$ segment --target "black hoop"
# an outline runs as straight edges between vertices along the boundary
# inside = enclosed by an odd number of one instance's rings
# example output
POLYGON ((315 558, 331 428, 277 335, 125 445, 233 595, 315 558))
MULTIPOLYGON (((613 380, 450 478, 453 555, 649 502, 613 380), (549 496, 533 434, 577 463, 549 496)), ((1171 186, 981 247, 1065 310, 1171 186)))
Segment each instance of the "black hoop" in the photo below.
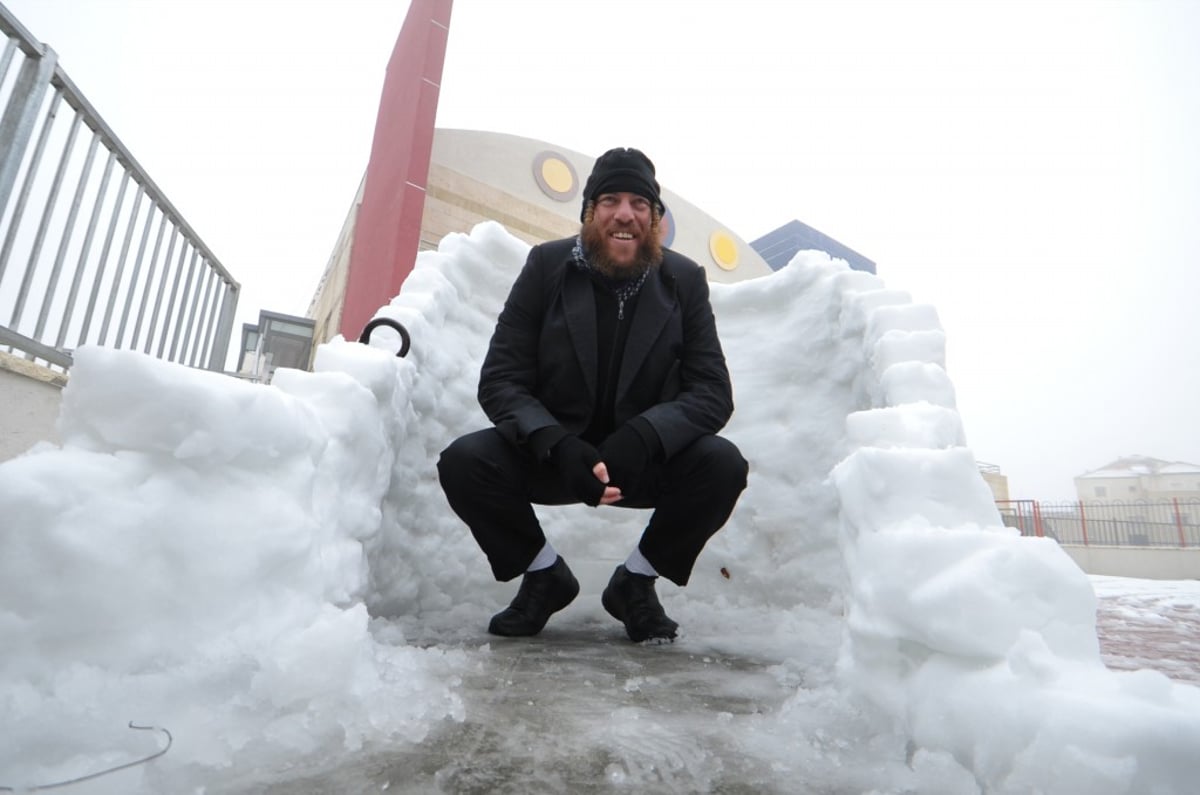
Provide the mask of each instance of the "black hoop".
POLYGON ((379 326, 387 326, 395 330, 400 334, 402 342, 401 347, 396 355, 401 358, 405 356, 409 350, 411 345, 411 340, 410 335, 406 328, 397 321, 387 318, 375 318, 368 323, 364 328, 359 338, 358 342, 364 344, 369 344, 370 340, 371 332, 379 326))

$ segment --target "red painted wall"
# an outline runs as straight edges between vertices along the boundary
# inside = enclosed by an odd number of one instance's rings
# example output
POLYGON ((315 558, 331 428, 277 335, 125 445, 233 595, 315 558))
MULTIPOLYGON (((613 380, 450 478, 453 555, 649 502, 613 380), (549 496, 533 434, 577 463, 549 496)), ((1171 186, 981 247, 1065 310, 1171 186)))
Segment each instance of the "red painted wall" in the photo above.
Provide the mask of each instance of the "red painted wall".
POLYGON ((438 101, 453 0, 413 0, 388 64, 364 187, 363 198, 356 222, 339 332, 347 339, 356 339, 378 308, 390 302, 411 270, 417 253, 438 101))

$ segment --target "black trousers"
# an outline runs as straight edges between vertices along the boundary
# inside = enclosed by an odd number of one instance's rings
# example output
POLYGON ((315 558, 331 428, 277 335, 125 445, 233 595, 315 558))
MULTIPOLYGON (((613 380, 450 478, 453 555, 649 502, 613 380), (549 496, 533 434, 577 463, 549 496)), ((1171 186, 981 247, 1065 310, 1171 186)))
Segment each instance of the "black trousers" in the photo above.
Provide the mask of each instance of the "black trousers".
MULTIPOLYGON (((440 483, 453 510, 465 522, 488 559, 497 580, 508 581, 523 573, 547 541, 531 504, 562 505, 579 502, 563 485, 554 467, 536 461, 529 452, 510 443, 493 427, 461 436, 442 452, 438 465, 440 483)), ((655 508, 638 545, 642 553, 660 574, 680 586, 686 585, 695 562, 708 539, 725 524, 747 482, 748 465, 732 441, 712 434, 701 438, 649 472, 633 490, 622 484, 623 500, 610 507, 655 508)))

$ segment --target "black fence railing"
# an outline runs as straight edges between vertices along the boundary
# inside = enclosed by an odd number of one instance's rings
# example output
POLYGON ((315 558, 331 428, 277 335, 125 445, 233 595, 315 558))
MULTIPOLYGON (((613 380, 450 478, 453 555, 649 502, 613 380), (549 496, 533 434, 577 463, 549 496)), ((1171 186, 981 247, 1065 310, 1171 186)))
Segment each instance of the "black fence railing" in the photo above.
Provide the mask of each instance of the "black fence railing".
POLYGON ((1200 547, 1200 498, 1124 502, 1119 501, 1057 502, 1053 503, 1030 500, 1003 500, 996 503, 1005 524, 1018 529, 1026 536, 1050 537, 1064 544, 1074 545, 1164 547, 1177 548, 1200 547))

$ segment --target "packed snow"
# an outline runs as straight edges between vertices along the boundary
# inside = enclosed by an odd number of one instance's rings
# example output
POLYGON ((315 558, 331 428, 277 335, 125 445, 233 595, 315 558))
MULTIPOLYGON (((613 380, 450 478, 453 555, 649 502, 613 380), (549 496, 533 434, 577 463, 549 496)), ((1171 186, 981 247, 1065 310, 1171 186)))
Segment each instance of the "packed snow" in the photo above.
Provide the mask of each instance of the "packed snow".
MULTIPOLYGON (((462 677, 493 650, 483 627, 514 589, 492 583, 484 557, 443 499, 434 471, 438 453, 453 437, 487 424, 475 398, 478 371, 496 316, 529 247, 490 222, 420 255, 400 294, 379 311, 410 329, 413 350, 401 360, 383 330, 367 346, 338 339, 319 348, 314 373, 280 370, 269 387, 165 363, 135 353, 91 347, 78 350, 60 416, 61 447, 45 443, 0 466, 0 709, 0 787, 27 787, 73 779, 164 748, 165 731, 131 732, 128 723, 167 729, 174 743, 159 759, 87 782, 97 792, 223 791, 221 783, 255 770, 267 781, 301 757, 335 764, 356 751, 417 744, 445 723, 467 719, 462 677)), ((689 588, 659 585, 666 610, 684 626, 676 646, 767 660, 792 695, 772 714, 724 717, 723 729, 765 764, 801 768, 816 792, 1190 793, 1200 772, 1200 690, 1148 670, 1112 672, 1100 660, 1092 583, 1051 539, 1023 538, 1002 524, 968 446, 944 360, 944 339, 935 310, 821 253, 806 252, 768 278, 712 287, 712 300, 734 383, 736 411, 725 431, 751 462, 750 483, 727 527, 708 544, 689 588)), ((635 542, 647 512, 575 506, 538 510, 553 543, 585 579, 583 596, 550 623, 569 624, 635 542)))

